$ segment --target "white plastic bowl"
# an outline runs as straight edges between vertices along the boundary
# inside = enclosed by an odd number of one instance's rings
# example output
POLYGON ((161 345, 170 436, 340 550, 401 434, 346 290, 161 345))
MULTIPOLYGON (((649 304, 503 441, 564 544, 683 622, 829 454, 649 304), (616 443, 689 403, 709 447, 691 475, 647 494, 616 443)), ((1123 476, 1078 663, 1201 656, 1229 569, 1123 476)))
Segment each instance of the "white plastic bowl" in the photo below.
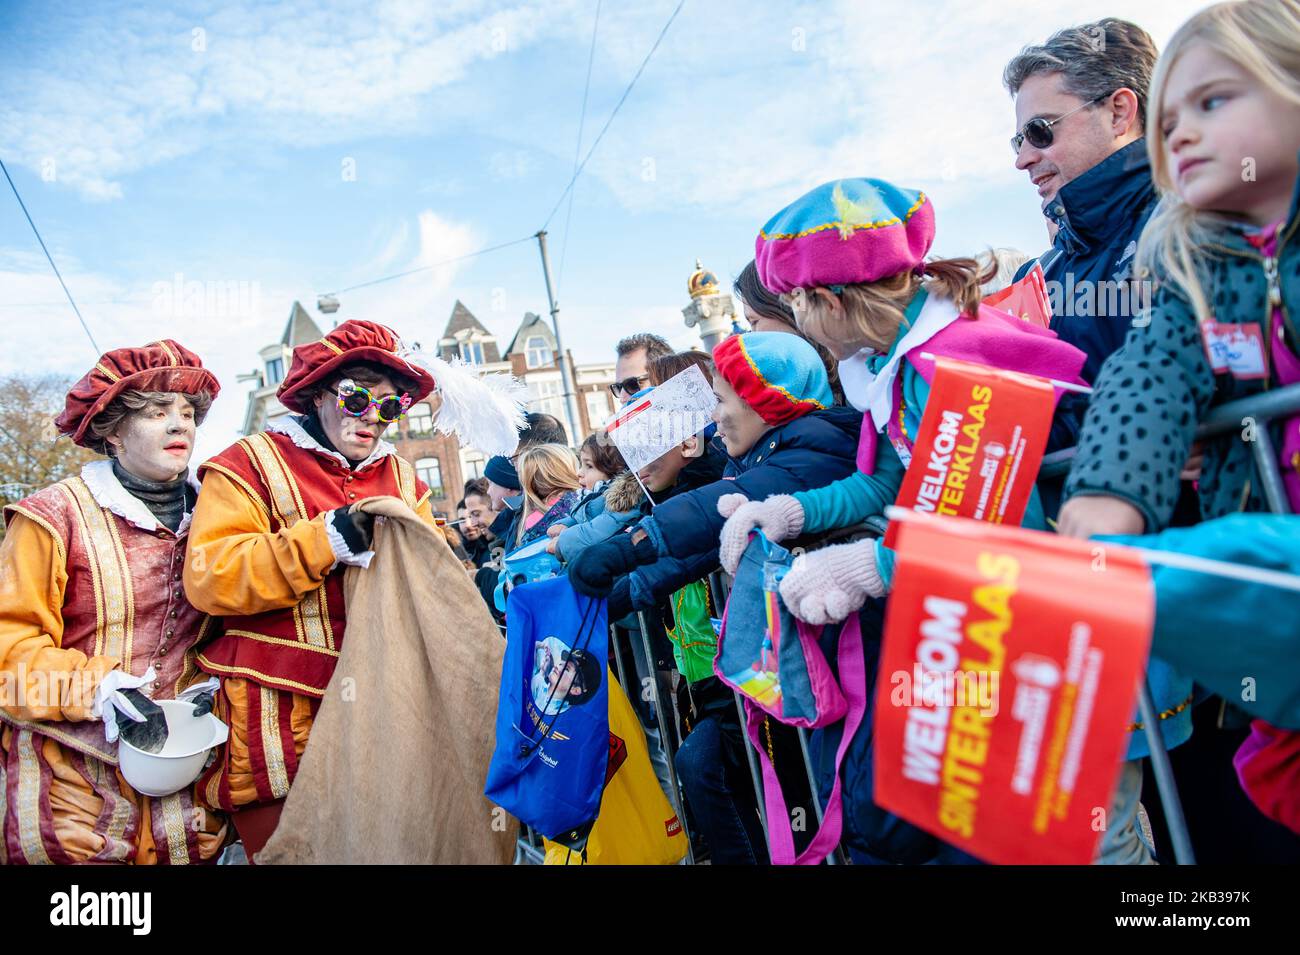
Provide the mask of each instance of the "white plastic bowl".
POLYGON ((119 741, 119 767, 127 782, 139 793, 154 797, 166 796, 185 788, 196 780, 204 768, 208 755, 213 748, 224 743, 228 737, 228 727, 210 712, 199 718, 193 717, 194 703, 172 700, 159 700, 168 724, 168 739, 162 750, 156 754, 147 753, 133 746, 122 737, 119 741))

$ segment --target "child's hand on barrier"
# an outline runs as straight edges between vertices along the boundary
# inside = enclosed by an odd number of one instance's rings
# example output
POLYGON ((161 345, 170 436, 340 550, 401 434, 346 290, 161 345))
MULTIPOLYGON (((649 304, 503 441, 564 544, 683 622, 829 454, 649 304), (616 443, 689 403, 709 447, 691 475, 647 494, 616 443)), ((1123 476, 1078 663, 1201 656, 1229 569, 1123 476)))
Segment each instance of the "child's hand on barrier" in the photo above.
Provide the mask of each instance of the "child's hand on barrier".
POLYGON ((787 607, 797 618, 816 625, 826 624, 843 620, 863 605, 867 598, 883 596, 885 589, 877 568, 874 541, 865 540, 831 547, 799 555, 779 585, 780 594, 787 607))
POLYGON ((804 524, 804 511, 798 501, 792 495, 775 495, 761 502, 750 501, 741 494, 728 494, 719 498, 717 505, 720 514, 728 518, 720 534, 720 560, 724 571, 733 575, 748 544, 751 532, 757 528, 762 530, 769 540, 777 542, 798 536, 804 524))
POLYGON ((1193 443, 1188 458, 1180 475, 1180 480, 1191 481, 1196 481, 1200 479, 1204 463, 1205 449, 1203 442, 1198 441, 1193 443))
POLYGON ((1098 535, 1142 535, 1145 531, 1145 520, 1141 512, 1133 505, 1117 497, 1109 495, 1084 495, 1071 498, 1061 507, 1056 528, 1061 535, 1085 539, 1098 535))

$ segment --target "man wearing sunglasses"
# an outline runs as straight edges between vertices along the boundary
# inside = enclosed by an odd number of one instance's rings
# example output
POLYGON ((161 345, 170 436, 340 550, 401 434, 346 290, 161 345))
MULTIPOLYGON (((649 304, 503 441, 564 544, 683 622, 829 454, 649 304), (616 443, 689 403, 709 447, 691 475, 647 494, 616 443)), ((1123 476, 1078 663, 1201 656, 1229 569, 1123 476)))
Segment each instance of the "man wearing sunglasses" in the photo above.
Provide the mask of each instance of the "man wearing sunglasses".
POLYGON ((620 406, 625 404, 649 383, 648 367, 655 359, 671 355, 675 352, 665 339, 651 333, 638 333, 626 337, 618 342, 614 383, 609 386, 616 403, 620 406))
MULTIPOLYGON (((1158 52, 1147 33, 1130 22, 1110 18, 1057 32, 1043 45, 1025 47, 1005 68, 1003 81, 1015 100, 1015 128, 1011 143, 1017 169, 1023 170, 1036 190, 1050 227, 1055 229, 1052 247, 1040 257, 1054 313, 1052 327, 1060 337, 1087 353, 1083 376, 1091 383, 1105 359, 1121 345, 1136 313, 1128 282, 1137 239, 1156 203, 1144 138, 1148 87, 1158 52)), ((1054 421, 1048 451, 1075 445, 1087 402, 1083 396, 1066 396, 1054 421)), ((1031 260, 1015 277, 1020 279, 1034 265, 1031 260)))
POLYGON ((204 646, 196 661, 202 670, 223 678, 214 711, 231 727, 230 740, 202 780, 203 792, 232 815, 251 859, 273 832, 344 640, 347 618, 343 586, 343 565, 370 566, 373 518, 351 506, 373 496, 397 496, 433 526, 429 489, 382 436, 387 427, 433 390, 435 382, 427 370, 404 359, 399 339, 386 327, 366 321, 347 321, 320 340, 299 346, 276 396, 294 414, 271 423, 265 432, 244 438, 198 468, 203 488, 193 519, 184 576, 185 591, 198 609, 222 618, 218 636, 204 646))

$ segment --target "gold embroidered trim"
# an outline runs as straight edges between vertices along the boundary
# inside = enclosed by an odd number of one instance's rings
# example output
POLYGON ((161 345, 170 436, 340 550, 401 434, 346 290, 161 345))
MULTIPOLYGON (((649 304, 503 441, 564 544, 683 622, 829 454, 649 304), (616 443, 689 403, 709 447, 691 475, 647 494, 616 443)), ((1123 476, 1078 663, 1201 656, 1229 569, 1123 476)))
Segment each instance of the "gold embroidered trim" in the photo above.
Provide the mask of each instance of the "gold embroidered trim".
MULTIPOLYGON (((1171 718, 1181 713, 1192 703, 1195 694, 1194 690, 1186 699, 1176 706, 1165 710, 1158 714, 1158 719, 1161 721, 1171 718)), ((1131 732, 1144 729, 1144 724, 1140 722, 1131 723, 1128 729, 1131 732)))
POLYGON ((223 675, 248 677, 257 682, 259 686, 263 685, 291 690, 300 692, 304 695, 319 698, 323 695, 323 689, 307 685, 299 682, 272 676, 250 668, 220 665, 212 662, 201 653, 198 658, 205 671, 223 675))
POLYGON ((279 699, 277 691, 268 687, 260 687, 261 699, 261 723, 262 747, 266 762, 268 779, 274 798, 281 798, 287 795, 289 788, 288 776, 279 724, 279 699))
POLYGON ((180 793, 173 793, 160 799, 163 818, 163 826, 166 836, 170 864, 175 865, 185 865, 189 863, 190 856, 186 840, 186 821, 180 793))
POLYGON ((76 512, 91 571, 96 603, 97 617, 94 654, 122 659, 132 639, 127 627, 133 626, 133 599, 130 576, 125 564, 125 558, 115 532, 112 514, 98 505, 85 482, 79 478, 69 478, 64 485, 72 494, 77 505, 76 512))
POLYGON ((19 780, 17 791, 18 805, 17 809, 20 843, 24 857, 29 864, 52 864, 42 840, 40 828, 40 765, 33 741, 33 735, 27 731, 15 733, 14 742, 18 752, 19 780))
POLYGON ((253 487, 246 480, 236 473, 223 465, 210 461, 202 465, 200 469, 214 469, 243 489, 246 493, 256 504, 260 510, 270 518, 270 512, 265 502, 253 487))
POLYGON ((341 652, 334 649, 314 645, 296 640, 265 635, 243 630, 229 629, 224 632, 229 636, 237 636, 241 638, 276 645, 281 645, 320 653, 337 658, 341 652))
POLYGON ((53 539, 61 562, 66 566, 67 562, 66 548, 62 537, 46 519, 32 511, 18 504, 11 504, 6 509, 18 513, 47 531, 53 539))

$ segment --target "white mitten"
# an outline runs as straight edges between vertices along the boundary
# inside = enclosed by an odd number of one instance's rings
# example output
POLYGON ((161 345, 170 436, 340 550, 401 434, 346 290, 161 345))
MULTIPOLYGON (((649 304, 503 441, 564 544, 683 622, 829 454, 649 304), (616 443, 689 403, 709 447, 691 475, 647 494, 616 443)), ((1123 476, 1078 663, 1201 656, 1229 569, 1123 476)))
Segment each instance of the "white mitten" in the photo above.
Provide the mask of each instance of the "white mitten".
POLYGON ((798 501, 792 495, 774 495, 761 502, 749 501, 739 494, 730 494, 718 499, 718 511, 728 518, 720 534, 720 562, 728 574, 734 574, 754 529, 762 529, 768 539, 777 542, 798 536, 804 524, 804 512, 798 501))
POLYGON ((786 606, 794 616, 811 624, 820 625, 842 620, 861 607, 867 598, 883 596, 885 589, 876 565, 874 540, 865 540, 831 547, 799 555, 780 583, 780 594, 786 606))

